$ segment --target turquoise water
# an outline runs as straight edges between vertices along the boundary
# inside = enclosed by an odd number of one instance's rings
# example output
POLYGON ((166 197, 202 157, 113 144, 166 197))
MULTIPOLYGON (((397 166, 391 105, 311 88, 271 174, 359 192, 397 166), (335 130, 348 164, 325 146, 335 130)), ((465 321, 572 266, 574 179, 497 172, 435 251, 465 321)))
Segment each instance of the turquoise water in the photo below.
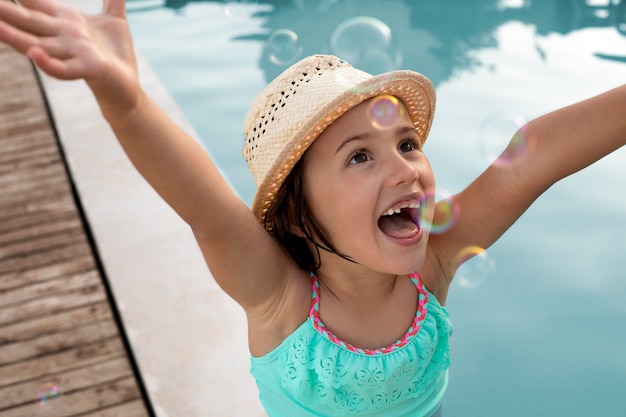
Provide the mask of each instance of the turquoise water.
MULTIPOLYGON (((129 17, 137 45, 186 114, 204 144, 240 196, 250 204, 255 188, 241 155, 241 125, 247 107, 261 88, 291 62, 311 53, 335 53, 372 72, 405 67, 425 74, 437 85, 438 109, 426 148, 443 194, 458 192, 484 170, 521 122, 626 82, 626 5, 608 1, 460 1, 289 0, 268 2, 168 1, 128 0, 129 17)), ((622 149, 583 171, 560 182, 542 196, 499 242, 466 268, 454 283, 447 303, 455 328, 452 344, 452 365, 444 412, 447 417, 496 416, 626 416, 626 277, 622 267, 626 245, 626 149, 622 149)))

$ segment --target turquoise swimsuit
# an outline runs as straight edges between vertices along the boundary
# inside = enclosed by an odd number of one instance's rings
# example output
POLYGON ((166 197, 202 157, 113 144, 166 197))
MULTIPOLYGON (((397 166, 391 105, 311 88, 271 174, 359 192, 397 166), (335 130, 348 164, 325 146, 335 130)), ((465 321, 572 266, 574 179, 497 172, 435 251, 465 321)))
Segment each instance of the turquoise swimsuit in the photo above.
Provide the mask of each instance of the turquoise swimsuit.
POLYGON ((312 299, 310 317, 272 351, 261 357, 251 357, 251 370, 260 391, 260 399, 270 417, 348 416, 431 417, 439 410, 447 384, 447 370, 449 366, 449 336, 451 328, 447 311, 425 287, 416 274, 409 274, 418 292, 418 307, 414 321, 405 336, 390 346, 374 350, 361 349, 341 340, 326 328, 319 318, 319 289, 316 276, 311 273, 312 289, 312 299))

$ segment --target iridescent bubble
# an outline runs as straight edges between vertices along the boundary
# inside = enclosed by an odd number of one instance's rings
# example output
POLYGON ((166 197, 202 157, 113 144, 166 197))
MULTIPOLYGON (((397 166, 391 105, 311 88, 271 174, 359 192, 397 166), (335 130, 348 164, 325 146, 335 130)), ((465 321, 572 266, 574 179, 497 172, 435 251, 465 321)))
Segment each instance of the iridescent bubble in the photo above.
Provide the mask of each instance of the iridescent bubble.
POLYGON ((435 234, 444 232, 448 230, 455 224, 459 217, 460 213, 460 208, 458 203, 450 192, 442 189, 437 189, 434 191, 427 191, 423 202, 421 202, 421 207, 420 211, 423 215, 420 222, 423 228, 435 234), (432 220, 428 218, 432 214, 432 220))
POLYGON ((59 389, 57 385, 49 382, 50 383, 45 383, 38 388, 37 392, 37 396, 39 405, 44 406, 48 406, 54 404, 56 400, 60 399, 60 393, 59 389))
POLYGON ((380 130, 386 130, 394 127, 402 120, 404 113, 404 108, 400 102, 396 97, 389 95, 381 95, 374 98, 369 102, 367 115, 373 127, 380 130))
POLYGON ((354 66, 372 74, 378 74, 398 68, 401 64, 401 54, 395 44, 392 32, 389 26, 379 19, 367 16, 361 16, 348 19, 340 23, 332 32, 329 39, 329 45, 331 53, 347 61, 354 66))
POLYGON ((495 268, 495 262, 488 254, 485 249, 478 246, 468 246, 461 250, 456 257, 456 262, 457 268, 455 276, 456 281, 463 287, 471 289, 480 287, 488 278, 495 268))
POLYGON ((534 138, 528 138, 525 131, 524 127, 527 121, 522 115, 512 112, 498 112, 487 117, 481 124, 479 130, 479 144, 482 154, 488 163, 499 165, 509 165, 514 162, 529 151, 534 144, 534 138))
POLYGON ((302 52, 302 48, 299 42, 299 37, 294 31, 287 29, 281 29, 272 33, 268 38, 269 58, 275 65, 285 66, 294 62, 298 59, 302 52))
POLYGON ((222 4, 224 12, 227 16, 234 18, 246 18, 250 16, 256 9, 259 3, 259 0, 221 0, 224 2, 222 4))

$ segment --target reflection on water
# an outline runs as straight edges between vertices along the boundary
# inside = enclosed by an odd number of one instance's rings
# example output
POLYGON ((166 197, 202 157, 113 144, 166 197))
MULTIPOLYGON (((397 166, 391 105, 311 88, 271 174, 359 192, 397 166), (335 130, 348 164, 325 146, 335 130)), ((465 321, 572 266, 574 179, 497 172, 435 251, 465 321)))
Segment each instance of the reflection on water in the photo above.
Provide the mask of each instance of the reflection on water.
MULTIPOLYGON (((297 47, 300 57, 316 53, 332 53, 371 73, 377 73, 400 68, 418 70, 429 75, 435 85, 451 76, 455 71, 466 70, 479 64, 470 52, 498 45, 494 35, 497 28, 507 22, 516 21, 534 26, 537 37, 555 33, 566 34, 583 28, 600 27, 612 27, 626 37, 626 2, 619 0, 476 0, 472 1, 452 0, 443 3, 439 0, 402 1, 402 9, 393 1, 368 2, 367 7, 355 0, 322 0, 316 1, 294 0, 166 0, 161 3, 148 0, 128 0, 130 11, 138 12, 156 8, 168 8, 181 12, 192 3, 220 3, 227 14, 237 15, 237 10, 253 11, 256 16, 264 19, 263 32, 241 36, 234 40, 249 40, 266 41, 287 22, 298 26, 306 36, 300 36, 297 47), (255 8, 261 8, 268 4, 272 9, 255 12, 255 8), (368 17, 357 16, 367 11, 368 17)), ((271 80, 283 70, 282 66, 296 61, 295 54, 277 64, 270 43, 259 65, 266 71, 266 80, 271 80)), ((604 59, 626 62, 626 55, 605 54, 599 51, 595 55, 604 59)), ((545 53, 538 48, 539 55, 545 53)), ((297 32, 290 31, 297 37, 297 32)))
MULTIPOLYGON (((626 1, 612 0, 419 0, 318 0, 246 1, 128 0, 129 18, 138 46, 182 107, 225 175, 247 203, 255 190, 241 154, 241 126, 246 109, 258 91, 294 60, 315 53, 335 53, 373 73, 399 67, 426 73, 438 88, 438 109, 426 149, 442 190, 458 191, 476 177, 500 152, 512 134, 525 120, 620 84, 626 79, 626 1)), ((496 416, 552 416, 626 415, 623 393, 626 383, 626 303, 626 281, 623 276, 622 253, 626 247, 626 154, 622 151, 565 180, 544 194, 501 240, 485 252, 480 248, 465 248, 476 256, 452 287, 448 304, 455 327, 450 385, 444 408, 447 417, 496 416)), ((523 137, 499 163, 508 163, 534 145, 532 139, 523 137)), ((455 219, 455 207, 449 207, 433 227, 443 229, 455 219)))

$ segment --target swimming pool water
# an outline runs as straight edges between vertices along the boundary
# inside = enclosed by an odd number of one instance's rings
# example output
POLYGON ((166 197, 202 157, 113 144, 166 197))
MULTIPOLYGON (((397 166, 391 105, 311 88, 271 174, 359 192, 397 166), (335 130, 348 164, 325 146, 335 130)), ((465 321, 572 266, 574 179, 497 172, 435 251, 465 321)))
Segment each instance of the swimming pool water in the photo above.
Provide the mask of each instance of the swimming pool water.
MULTIPOLYGON (((176 1, 128 0, 129 18, 139 51, 146 57, 189 119, 205 147, 242 198, 250 204, 255 188, 241 155, 243 117, 250 103, 263 86, 294 60, 315 53, 335 53, 372 72, 403 68, 421 71, 435 83, 438 94, 437 114, 425 148, 443 192, 458 192, 482 172, 521 122, 626 82, 626 5, 614 1, 486 1, 388 0, 176 1)), ((622 149, 587 169, 564 180, 545 193, 497 243, 487 250, 487 260, 475 262, 453 283, 447 303, 454 326, 449 390, 444 403, 445 416, 626 416, 626 275, 623 270, 623 254, 626 250, 626 150, 622 149)))

